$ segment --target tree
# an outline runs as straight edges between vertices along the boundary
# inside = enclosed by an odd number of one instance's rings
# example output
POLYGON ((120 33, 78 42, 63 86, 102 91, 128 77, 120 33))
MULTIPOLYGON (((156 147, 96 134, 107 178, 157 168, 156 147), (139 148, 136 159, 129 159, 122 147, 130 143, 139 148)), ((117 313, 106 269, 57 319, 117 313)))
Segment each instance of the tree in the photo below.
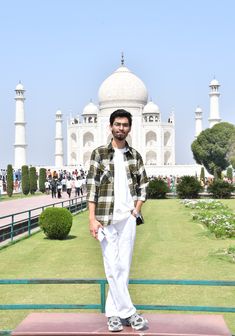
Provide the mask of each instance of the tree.
POLYGON ((227 158, 231 164, 234 170, 235 168, 235 135, 233 135, 230 140, 229 145, 229 149, 228 151, 227 158))
POLYGON ((30 167, 29 172, 29 189, 31 194, 34 194, 37 190, 37 179, 36 168, 34 167, 30 167))
POLYGON ((39 173, 39 190, 43 193, 45 192, 45 188, 46 174, 46 169, 44 168, 40 168, 39 173))
POLYGON ((229 148, 231 139, 235 134, 235 126, 226 122, 222 122, 215 125, 211 128, 209 128, 201 132, 197 138, 192 144, 191 147, 195 161, 199 164, 203 165, 211 175, 217 174, 220 179, 222 171, 226 169, 230 164, 228 157, 229 148))
POLYGON ((7 194, 10 198, 12 196, 13 192, 13 186, 14 188, 13 181, 13 169, 11 164, 10 163, 7 167, 7 194))
POLYGON ((22 191, 24 195, 28 195, 29 191, 29 170, 27 165, 23 165, 25 166, 22 166, 22 191))

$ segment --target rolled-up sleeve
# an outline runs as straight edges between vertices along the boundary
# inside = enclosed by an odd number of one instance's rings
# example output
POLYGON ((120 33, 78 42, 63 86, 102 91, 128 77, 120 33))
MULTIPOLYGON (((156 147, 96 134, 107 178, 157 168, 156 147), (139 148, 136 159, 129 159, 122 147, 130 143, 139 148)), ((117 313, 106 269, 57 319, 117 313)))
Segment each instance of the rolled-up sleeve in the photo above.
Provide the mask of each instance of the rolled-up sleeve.
POLYGON ((145 201, 146 199, 147 193, 148 179, 145 168, 143 162, 141 155, 138 159, 138 172, 139 174, 138 179, 138 183, 137 198, 138 200, 145 201))

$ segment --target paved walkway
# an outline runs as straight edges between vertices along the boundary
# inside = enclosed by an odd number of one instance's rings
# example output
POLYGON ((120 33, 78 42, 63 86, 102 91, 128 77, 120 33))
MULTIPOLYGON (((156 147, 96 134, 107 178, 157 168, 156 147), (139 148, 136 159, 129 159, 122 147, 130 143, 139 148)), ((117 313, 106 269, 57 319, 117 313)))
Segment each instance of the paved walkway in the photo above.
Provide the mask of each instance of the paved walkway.
MULTIPOLYGON (((0 226, 6 225, 11 223, 11 216, 7 218, 1 219, 1 217, 11 215, 17 213, 32 210, 30 209, 41 208, 31 212, 31 216, 37 215, 41 213, 41 209, 44 206, 61 202, 65 201, 69 202, 69 198, 66 192, 65 192, 63 193, 62 194, 62 198, 58 199, 59 198, 53 198, 49 195, 36 196, 28 198, 22 198, 13 200, 5 201, 0 202, 0 226)), ((26 213, 15 216, 14 220, 16 221, 27 218, 28 216, 28 212, 26 212, 26 213)), ((72 194, 71 200, 73 199, 73 195, 72 194)))
MULTIPOLYGON (((40 335, 45 336, 49 335, 58 336, 77 336, 92 335, 96 336, 103 335, 111 335, 114 333, 107 331, 107 320, 103 313, 53 313, 41 312, 39 313, 32 313, 28 315, 12 333, 13 336, 31 335, 32 336, 40 335)), ((120 332, 119 335, 132 336, 140 335, 159 336, 163 335, 168 336, 177 336, 181 335, 196 336, 194 335, 203 336, 213 335, 222 336, 232 336, 226 324, 222 315, 188 314, 146 314, 143 315, 149 322, 147 326, 144 329, 137 331, 129 327, 125 326, 123 331, 120 332)))

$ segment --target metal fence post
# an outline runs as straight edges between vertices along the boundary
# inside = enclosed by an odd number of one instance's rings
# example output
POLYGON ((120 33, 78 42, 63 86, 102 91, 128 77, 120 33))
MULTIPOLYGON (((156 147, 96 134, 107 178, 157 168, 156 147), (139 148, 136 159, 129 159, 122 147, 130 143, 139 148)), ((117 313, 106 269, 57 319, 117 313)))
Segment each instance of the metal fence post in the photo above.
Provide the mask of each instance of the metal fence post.
POLYGON ((106 281, 102 280, 101 279, 100 287, 101 303, 101 312, 104 313, 105 311, 105 306, 106 296, 105 289, 106 285, 106 281))
POLYGON ((31 210, 29 210, 28 213, 29 214, 28 219, 28 234, 30 237, 31 233, 31 210))
POLYGON ((11 243, 13 241, 14 233, 14 215, 10 216, 12 217, 11 224, 11 231, 10 235, 11 239, 11 243))

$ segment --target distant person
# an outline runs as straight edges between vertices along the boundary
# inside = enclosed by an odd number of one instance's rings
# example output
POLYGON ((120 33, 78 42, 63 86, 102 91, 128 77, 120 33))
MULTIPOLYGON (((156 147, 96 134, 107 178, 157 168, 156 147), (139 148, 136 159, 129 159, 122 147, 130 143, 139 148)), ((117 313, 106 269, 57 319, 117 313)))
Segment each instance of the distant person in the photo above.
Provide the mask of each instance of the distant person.
POLYGON ((50 186, 52 198, 56 198, 57 188, 57 181, 55 175, 51 181, 50 186))
POLYGON ((71 197, 72 187, 72 181, 70 177, 69 176, 66 182, 66 190, 69 197, 70 198, 71 197))
POLYGON ((46 180, 44 186, 45 184, 45 191, 46 195, 49 195, 50 191, 50 184, 48 180, 46 180))
POLYGON ((82 185, 83 181, 82 180, 78 175, 77 178, 76 178, 74 186, 75 186, 75 197, 79 197, 81 192, 82 195, 82 185))
POLYGON ((64 175, 61 182, 62 184, 62 191, 65 192, 66 190, 66 179, 64 175))
POLYGON ((62 184, 60 178, 57 182, 57 197, 60 198, 62 197, 62 192, 61 194, 62 190, 62 184))

